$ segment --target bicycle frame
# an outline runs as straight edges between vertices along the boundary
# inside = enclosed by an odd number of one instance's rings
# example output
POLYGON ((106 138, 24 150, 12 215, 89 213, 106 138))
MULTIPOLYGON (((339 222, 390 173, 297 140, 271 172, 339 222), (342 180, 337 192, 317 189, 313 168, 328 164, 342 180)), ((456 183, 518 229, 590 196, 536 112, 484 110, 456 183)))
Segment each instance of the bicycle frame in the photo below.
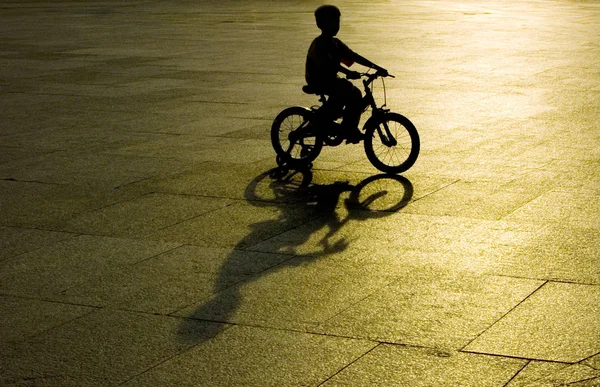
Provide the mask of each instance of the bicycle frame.
MULTIPOLYGON (((363 131, 382 114, 389 112, 385 102, 381 106, 377 106, 371 87, 371 85, 375 80, 381 76, 379 73, 363 73, 360 75, 367 78, 362 80, 364 91, 364 95, 363 99, 364 103, 363 108, 363 112, 368 107, 372 108, 371 116, 366 122, 363 127, 363 131)), ((329 118, 324 118, 323 114, 327 107, 328 100, 324 95, 320 95, 319 101, 321 105, 311 109, 315 115, 317 123, 325 129, 326 135, 331 131, 332 126, 339 125, 334 119, 329 118)), ((379 128, 377 128, 377 132, 385 145, 391 146, 395 146, 397 143, 390 131, 388 125, 384 124, 385 133, 379 128)), ((300 137, 302 132, 296 133, 300 137)), ((332 143, 336 144, 339 142, 334 142, 332 143)))
MULTIPOLYGON (((382 114, 390 111, 386 107, 386 100, 381 107, 378 107, 374 99, 371 87, 372 82, 380 76, 376 73, 372 74, 363 74, 367 75, 367 79, 363 80, 363 84, 365 92, 365 99, 372 109, 371 117, 368 119, 363 128, 365 130, 382 114)), ((383 144, 387 146, 397 146, 397 141, 392 134, 386 122, 384 120, 383 125, 385 133, 384 134, 380 126, 376 127, 377 132, 380 137, 383 144)), ((384 85, 384 94, 385 92, 385 83, 384 85)))

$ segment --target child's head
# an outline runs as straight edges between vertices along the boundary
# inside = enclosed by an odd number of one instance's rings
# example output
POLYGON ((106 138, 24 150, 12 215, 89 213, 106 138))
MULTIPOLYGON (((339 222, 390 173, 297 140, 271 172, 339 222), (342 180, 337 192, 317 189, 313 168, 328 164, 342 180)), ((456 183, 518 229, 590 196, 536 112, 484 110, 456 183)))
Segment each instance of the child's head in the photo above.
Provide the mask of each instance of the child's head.
POLYGON ((332 5, 324 5, 317 8, 315 12, 315 17, 317 26, 321 29, 323 33, 328 35, 335 36, 339 30, 340 26, 340 20, 341 14, 340 10, 336 7, 332 5))

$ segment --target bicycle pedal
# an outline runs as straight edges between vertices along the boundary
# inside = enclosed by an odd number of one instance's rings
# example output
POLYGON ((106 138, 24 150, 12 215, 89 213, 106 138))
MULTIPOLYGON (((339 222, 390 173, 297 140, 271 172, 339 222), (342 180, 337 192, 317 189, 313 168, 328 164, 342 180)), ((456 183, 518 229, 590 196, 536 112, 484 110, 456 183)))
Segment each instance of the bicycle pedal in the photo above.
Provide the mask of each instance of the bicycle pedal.
POLYGON ((360 133, 356 133, 349 135, 346 139, 346 144, 356 144, 361 142, 364 138, 364 134, 360 133))

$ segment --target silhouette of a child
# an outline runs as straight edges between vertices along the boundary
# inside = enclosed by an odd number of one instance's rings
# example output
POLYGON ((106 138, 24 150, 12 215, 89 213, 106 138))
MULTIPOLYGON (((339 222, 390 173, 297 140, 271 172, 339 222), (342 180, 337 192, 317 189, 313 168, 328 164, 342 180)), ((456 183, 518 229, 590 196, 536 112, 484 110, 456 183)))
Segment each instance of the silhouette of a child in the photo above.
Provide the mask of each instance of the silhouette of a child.
POLYGON ((341 14, 340 10, 332 5, 322 5, 315 10, 315 17, 317 26, 322 31, 321 35, 315 38, 309 48, 306 63, 305 74, 306 82, 316 93, 328 95, 330 104, 339 108, 344 108, 342 125, 346 132, 348 143, 356 143, 360 141, 362 135, 358 127, 360 116, 365 106, 362 100, 362 92, 351 83, 348 79, 360 79, 360 74, 341 65, 350 67, 355 62, 369 68, 373 68, 383 74, 387 74, 387 70, 375 64, 351 50, 348 46, 335 37, 339 31, 341 14), (347 79, 339 78, 338 72, 345 74, 347 79))

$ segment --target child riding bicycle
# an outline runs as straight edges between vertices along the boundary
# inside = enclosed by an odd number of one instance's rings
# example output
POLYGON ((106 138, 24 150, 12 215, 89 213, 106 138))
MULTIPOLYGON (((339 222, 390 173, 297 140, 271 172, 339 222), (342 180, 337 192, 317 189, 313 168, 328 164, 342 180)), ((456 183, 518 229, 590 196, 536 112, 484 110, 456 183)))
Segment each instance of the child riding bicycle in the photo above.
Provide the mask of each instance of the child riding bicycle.
POLYGON ((369 68, 374 68, 382 75, 387 75, 387 70, 375 64, 353 51, 339 39, 335 38, 339 30, 341 14, 340 10, 332 5, 324 5, 316 9, 315 16, 317 26, 322 31, 321 35, 315 38, 311 44, 307 55, 305 71, 306 82, 313 93, 329 95, 329 105, 341 111, 343 107, 342 126, 346 133, 347 143, 358 143, 362 138, 362 134, 358 128, 361 114, 365 107, 361 91, 351 83, 348 79, 359 79, 361 74, 341 65, 350 67, 355 62, 369 68), (347 79, 337 77, 339 72, 345 74, 347 79))

